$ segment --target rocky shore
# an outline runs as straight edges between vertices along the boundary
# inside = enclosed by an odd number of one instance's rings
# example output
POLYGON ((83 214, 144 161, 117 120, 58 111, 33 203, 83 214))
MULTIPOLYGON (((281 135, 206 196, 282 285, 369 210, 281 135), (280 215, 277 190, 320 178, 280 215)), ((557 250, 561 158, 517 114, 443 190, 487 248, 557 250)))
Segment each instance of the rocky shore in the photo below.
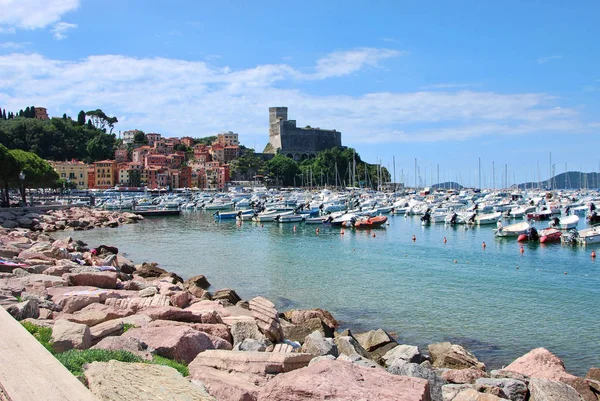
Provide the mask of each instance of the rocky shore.
POLYGON ((278 311, 273 303, 262 297, 243 301, 233 289, 212 289, 207 278, 201 275, 185 280, 153 263, 135 264, 124 257, 112 245, 89 249, 86 244, 72 239, 54 240, 47 232, 64 228, 83 229, 138 221, 135 215, 94 211, 87 209, 69 209, 30 217, 7 218, 3 211, 1 223, 16 222, 17 226, 0 229, 0 303, 17 320, 52 329, 51 344, 56 353, 74 349, 127 350, 145 360, 157 355, 188 364, 189 374, 185 377, 173 368, 144 363, 94 362, 84 365, 82 380, 100 400, 276 400, 328 400, 489 401, 509 399, 515 401, 600 400, 600 369, 592 368, 585 379, 569 374, 560 359, 544 348, 533 349, 501 370, 487 371, 486 366, 461 345, 447 343, 430 344, 425 351, 414 345, 400 344, 388 333, 380 329, 358 334, 343 329, 330 313, 321 309, 278 311), (28 225, 18 218, 32 220, 28 228, 16 228, 28 225))

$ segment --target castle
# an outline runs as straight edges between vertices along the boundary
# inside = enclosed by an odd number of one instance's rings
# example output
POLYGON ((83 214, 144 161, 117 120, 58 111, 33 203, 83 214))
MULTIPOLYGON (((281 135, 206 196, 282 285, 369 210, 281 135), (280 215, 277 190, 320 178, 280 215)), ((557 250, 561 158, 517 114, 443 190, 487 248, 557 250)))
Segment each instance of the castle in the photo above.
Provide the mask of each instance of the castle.
POLYGON ((318 152, 334 147, 342 147, 341 138, 341 132, 334 130, 325 130, 308 126, 305 128, 300 128, 296 126, 296 121, 287 119, 288 111, 288 107, 269 107, 269 143, 265 149, 264 153, 281 153, 297 161, 309 158, 314 158, 318 152))

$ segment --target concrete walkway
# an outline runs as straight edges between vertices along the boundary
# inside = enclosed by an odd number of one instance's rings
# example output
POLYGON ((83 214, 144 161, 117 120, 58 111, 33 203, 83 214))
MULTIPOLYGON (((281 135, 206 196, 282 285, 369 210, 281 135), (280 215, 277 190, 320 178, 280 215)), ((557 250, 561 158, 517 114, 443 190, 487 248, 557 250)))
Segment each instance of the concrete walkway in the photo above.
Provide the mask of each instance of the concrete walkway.
POLYGON ((35 400, 54 401, 98 401, 96 397, 29 333, 0 306, 0 401, 4 398, 8 401, 31 401, 35 400))

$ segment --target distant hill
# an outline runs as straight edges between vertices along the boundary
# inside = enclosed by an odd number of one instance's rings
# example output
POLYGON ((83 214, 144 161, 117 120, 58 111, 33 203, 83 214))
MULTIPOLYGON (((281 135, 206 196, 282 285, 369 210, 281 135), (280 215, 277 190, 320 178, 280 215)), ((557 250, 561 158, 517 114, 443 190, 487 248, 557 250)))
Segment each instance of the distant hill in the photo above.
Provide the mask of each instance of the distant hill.
POLYGON ((595 189, 600 189, 600 174, 595 172, 589 173, 585 173, 577 171, 569 171, 571 172, 562 173, 557 175, 553 178, 539 182, 531 182, 523 183, 518 185, 519 189, 543 188, 562 189, 578 189, 582 188, 595 189))

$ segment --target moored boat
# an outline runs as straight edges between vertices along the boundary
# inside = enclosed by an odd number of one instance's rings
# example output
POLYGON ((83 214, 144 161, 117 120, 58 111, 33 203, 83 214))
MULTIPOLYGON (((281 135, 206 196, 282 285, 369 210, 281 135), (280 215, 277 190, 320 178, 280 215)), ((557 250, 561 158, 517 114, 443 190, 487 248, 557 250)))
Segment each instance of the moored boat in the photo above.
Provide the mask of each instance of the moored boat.
POLYGON ((495 236, 500 237, 517 237, 521 235, 526 233, 531 226, 528 222, 524 221, 506 226, 498 225, 500 226, 496 229, 494 231, 495 236))
POLYGON ((562 241, 561 240, 562 233, 558 230, 554 228, 547 228, 545 229, 540 231, 539 236, 540 234, 539 241, 541 243, 558 242, 562 241))
POLYGON ((344 222, 343 226, 348 227, 353 227, 359 229, 380 227, 386 223, 388 219, 386 216, 376 216, 372 217, 354 219, 350 220, 351 221, 344 222))
POLYGON ((569 215, 571 216, 554 217, 550 225, 551 227, 556 228, 562 230, 569 230, 577 227, 578 223, 580 219, 578 215, 569 215))

